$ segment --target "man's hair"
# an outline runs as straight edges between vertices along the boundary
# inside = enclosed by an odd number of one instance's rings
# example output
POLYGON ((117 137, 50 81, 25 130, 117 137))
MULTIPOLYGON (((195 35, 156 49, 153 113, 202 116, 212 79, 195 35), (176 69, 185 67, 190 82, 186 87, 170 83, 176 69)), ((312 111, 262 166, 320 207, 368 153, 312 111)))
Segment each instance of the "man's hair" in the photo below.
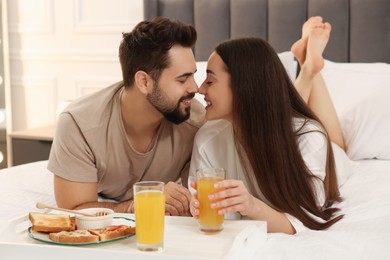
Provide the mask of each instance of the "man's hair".
POLYGON ((161 74, 164 69, 170 66, 170 62, 168 54, 169 50, 175 45, 191 48, 194 46, 197 36, 195 28, 191 25, 184 24, 182 22, 161 17, 158 17, 150 21, 141 21, 130 33, 123 33, 123 38, 119 47, 119 55, 122 71, 124 85, 127 87, 133 85, 135 73, 141 70, 149 74, 154 81, 158 81, 161 74))

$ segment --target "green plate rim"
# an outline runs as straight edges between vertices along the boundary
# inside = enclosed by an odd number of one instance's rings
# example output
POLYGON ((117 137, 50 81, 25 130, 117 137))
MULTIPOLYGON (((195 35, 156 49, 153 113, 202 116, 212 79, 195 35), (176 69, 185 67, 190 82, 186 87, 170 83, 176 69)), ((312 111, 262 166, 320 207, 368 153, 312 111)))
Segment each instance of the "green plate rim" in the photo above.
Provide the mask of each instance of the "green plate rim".
MULTIPOLYGON (((38 237, 35 237, 31 226, 28 229, 28 233, 29 237, 35 240, 46 243, 51 244, 59 245, 72 246, 77 246, 94 245, 103 244, 115 241, 124 239, 135 235, 135 233, 134 233, 119 237, 108 240, 92 242, 78 243, 68 243, 51 241, 47 234, 47 241, 46 239, 42 239, 38 237)), ((114 217, 114 219, 124 219, 135 223, 135 220, 133 219, 128 218, 124 217, 114 217)), ((39 233, 42 234, 44 233, 39 233)))

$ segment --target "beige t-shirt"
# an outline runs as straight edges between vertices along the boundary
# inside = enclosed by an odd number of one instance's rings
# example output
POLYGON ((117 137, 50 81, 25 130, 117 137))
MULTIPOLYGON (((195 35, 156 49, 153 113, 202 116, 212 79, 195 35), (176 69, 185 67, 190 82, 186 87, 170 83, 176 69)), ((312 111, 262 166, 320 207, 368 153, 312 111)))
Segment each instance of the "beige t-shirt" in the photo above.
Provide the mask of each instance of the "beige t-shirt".
POLYGON ((120 103, 120 96, 123 89, 123 83, 119 82, 98 92, 74 102, 60 115, 49 159, 48 169, 56 175, 68 180, 78 182, 98 182, 98 194, 103 197, 120 201, 131 199, 133 195, 133 184, 139 181, 156 180, 165 182, 176 181, 181 177, 186 184, 193 143, 194 135, 204 122, 204 109, 200 103, 195 100, 192 101, 191 116, 188 120, 178 125, 172 123, 164 119, 161 124, 149 151, 145 153, 140 153, 133 149, 128 141, 121 116, 120 103))

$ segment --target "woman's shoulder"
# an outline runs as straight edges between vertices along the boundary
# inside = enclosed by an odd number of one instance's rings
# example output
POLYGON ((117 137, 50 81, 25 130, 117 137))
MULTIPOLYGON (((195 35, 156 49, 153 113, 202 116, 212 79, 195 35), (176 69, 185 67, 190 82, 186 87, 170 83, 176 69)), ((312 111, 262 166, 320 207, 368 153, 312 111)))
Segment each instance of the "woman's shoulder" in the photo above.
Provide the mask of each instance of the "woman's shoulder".
POLYGON ((210 143, 208 142, 212 141, 229 138, 233 136, 233 132, 231 123, 225 120, 210 120, 212 121, 207 121, 198 131, 196 134, 195 138, 195 142, 198 146, 198 147, 205 143, 210 143))
POLYGON ((214 120, 208 121, 201 127, 197 133, 197 135, 214 135, 224 131, 228 130, 232 131, 232 126, 230 122, 222 119, 218 120, 214 120))

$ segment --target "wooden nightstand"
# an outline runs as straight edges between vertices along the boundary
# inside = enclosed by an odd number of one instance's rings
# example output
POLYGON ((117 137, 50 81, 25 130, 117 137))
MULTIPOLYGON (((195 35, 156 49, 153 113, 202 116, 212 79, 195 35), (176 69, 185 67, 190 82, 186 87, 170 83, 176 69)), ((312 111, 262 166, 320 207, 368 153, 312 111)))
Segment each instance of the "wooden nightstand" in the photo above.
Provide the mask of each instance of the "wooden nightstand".
POLYGON ((55 125, 50 125, 52 126, 47 126, 38 128, 16 131, 9 133, 9 136, 12 147, 12 152, 10 160, 12 166, 43 160, 47 160, 49 157, 51 147, 55 132, 55 125))

